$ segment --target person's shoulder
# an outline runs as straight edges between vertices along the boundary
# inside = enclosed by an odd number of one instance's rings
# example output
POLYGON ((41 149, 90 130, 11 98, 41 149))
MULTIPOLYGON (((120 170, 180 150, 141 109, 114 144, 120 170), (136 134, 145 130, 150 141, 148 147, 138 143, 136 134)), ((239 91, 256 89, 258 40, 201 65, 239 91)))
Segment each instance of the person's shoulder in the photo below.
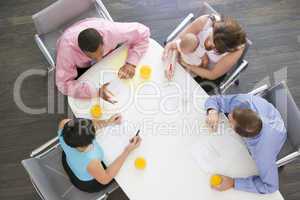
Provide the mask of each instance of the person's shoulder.
POLYGON ((197 20, 195 20, 197 24, 202 24, 204 26, 210 19, 209 15, 202 15, 197 18, 195 19, 197 20))

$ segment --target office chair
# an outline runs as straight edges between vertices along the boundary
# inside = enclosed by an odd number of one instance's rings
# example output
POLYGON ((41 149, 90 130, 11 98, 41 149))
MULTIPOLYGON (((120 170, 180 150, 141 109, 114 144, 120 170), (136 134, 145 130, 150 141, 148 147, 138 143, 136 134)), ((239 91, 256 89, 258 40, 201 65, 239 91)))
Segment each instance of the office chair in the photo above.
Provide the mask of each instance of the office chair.
MULTIPOLYGON (((242 72, 248 67, 248 63, 244 58, 249 48, 252 44, 252 42, 248 39, 243 53, 237 62, 232 68, 226 75, 226 76, 222 82, 218 87, 219 91, 221 94, 225 94, 228 89, 234 84, 239 85, 239 79, 238 79, 241 73, 242 72)), ((178 34, 188 25, 193 22, 196 18, 194 14, 193 13, 189 13, 177 27, 171 33, 167 38, 164 43, 165 45, 169 42, 175 39, 178 34)), ((220 14, 206 2, 203 2, 202 6, 200 6, 199 10, 196 16, 198 16, 208 14, 208 15, 213 14, 220 14)))
POLYGON ((35 150, 31 154, 29 159, 26 159, 21 162, 28 174, 33 185, 35 189, 39 195, 43 200, 106 200, 110 194, 120 186, 114 181, 107 186, 104 190, 98 193, 91 193, 83 192, 73 186, 63 168, 61 159, 62 153, 62 149, 58 142, 58 137, 56 137, 35 150))
POLYGON ((50 66, 48 69, 49 72, 53 71, 55 67, 56 55, 56 43, 58 38, 60 37, 64 30, 76 22, 80 20, 85 18, 94 17, 103 18, 112 21, 114 20, 111 17, 101 0, 57 0, 57 1, 32 16, 33 21, 37 32, 34 37, 37 44, 42 53, 46 59, 50 66))
POLYGON ((250 92, 249 94, 258 95, 264 98, 274 105, 274 106, 279 112, 284 122, 285 126, 287 130, 287 139, 284 145, 279 154, 277 164, 279 168, 293 161, 300 156, 300 112, 285 82, 281 82, 272 87, 268 87, 266 84, 250 92))

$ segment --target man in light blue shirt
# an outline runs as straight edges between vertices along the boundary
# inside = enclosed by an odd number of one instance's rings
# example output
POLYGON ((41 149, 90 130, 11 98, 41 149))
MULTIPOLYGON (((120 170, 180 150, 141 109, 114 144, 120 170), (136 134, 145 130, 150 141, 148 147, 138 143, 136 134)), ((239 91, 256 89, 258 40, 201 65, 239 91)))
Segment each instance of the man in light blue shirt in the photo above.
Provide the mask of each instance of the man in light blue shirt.
POLYGON ((223 180, 222 184, 214 188, 221 191, 229 189, 233 187, 238 190, 265 194, 277 191, 279 187, 278 172, 277 166, 276 164, 277 156, 286 140, 287 135, 285 126, 280 114, 275 107, 264 99, 260 97, 247 94, 238 94, 240 95, 210 96, 205 104, 205 108, 207 111, 207 122, 212 129, 217 129, 219 117, 219 112, 226 113, 228 114, 229 122, 236 133, 242 136, 251 155, 256 164, 258 171, 258 175, 245 178, 237 178, 233 179, 222 175, 223 180))

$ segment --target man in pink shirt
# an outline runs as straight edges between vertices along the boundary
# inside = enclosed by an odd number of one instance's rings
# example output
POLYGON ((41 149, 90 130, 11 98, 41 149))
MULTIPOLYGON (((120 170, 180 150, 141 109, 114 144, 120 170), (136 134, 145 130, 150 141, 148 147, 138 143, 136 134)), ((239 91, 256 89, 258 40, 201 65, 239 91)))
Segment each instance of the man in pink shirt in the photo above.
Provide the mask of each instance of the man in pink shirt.
POLYGON ((128 57, 125 64, 120 69, 118 73, 119 78, 124 79, 129 79, 134 76, 136 66, 148 47, 150 34, 149 28, 139 23, 123 23, 113 22, 98 18, 89 18, 78 22, 73 25, 64 32, 57 43, 56 76, 56 84, 59 91, 66 95, 78 98, 90 98, 98 96, 112 103, 112 94, 105 87, 109 84, 105 84, 98 90, 99 86, 93 85, 86 81, 80 81, 76 79, 88 68, 94 63, 100 61, 105 56, 121 44, 125 44, 129 47, 128 57))

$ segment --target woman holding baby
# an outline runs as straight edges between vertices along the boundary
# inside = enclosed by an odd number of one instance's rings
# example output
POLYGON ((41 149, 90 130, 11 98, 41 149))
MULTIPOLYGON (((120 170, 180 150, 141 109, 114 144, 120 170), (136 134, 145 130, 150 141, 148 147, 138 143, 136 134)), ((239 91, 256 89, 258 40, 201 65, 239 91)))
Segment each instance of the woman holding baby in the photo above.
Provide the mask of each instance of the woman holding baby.
POLYGON ((168 56, 170 52, 176 50, 178 53, 178 62, 189 71, 191 72, 197 82, 209 93, 222 82, 226 75, 232 68, 243 54, 246 42, 246 34, 236 20, 230 17, 226 17, 217 15, 203 15, 198 18, 189 25, 179 34, 177 38, 166 45, 164 53, 164 57, 168 56))

